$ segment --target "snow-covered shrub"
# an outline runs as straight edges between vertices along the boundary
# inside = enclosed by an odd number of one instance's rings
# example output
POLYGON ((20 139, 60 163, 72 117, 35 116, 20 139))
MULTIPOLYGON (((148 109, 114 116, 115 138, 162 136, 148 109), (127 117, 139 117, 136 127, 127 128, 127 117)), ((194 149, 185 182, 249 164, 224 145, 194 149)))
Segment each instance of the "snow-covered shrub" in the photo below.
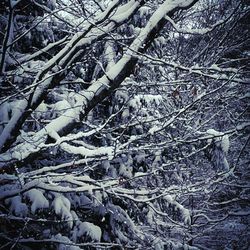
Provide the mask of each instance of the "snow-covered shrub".
POLYGON ((71 210, 71 204, 69 200, 65 197, 62 195, 56 195, 52 203, 52 205, 57 216, 58 215, 63 220, 61 221, 66 221, 66 222, 70 229, 71 228, 73 227, 73 218, 70 208, 71 210))
POLYGON ((76 242, 90 241, 93 242, 100 242, 101 240, 102 232, 100 227, 89 222, 82 222, 78 221, 73 229, 72 236, 73 241, 76 242))
POLYGON ((10 211, 14 213, 17 216, 26 217, 28 214, 28 205, 27 207, 26 203, 23 203, 21 197, 19 196, 15 196, 15 197, 7 199, 6 202, 9 206, 10 204, 10 211))
POLYGON ((28 198, 31 203, 31 210, 32 214, 34 214, 38 211, 37 210, 48 208, 49 208, 49 202, 42 192, 40 190, 36 189, 32 189, 28 191, 23 194, 28 198))
POLYGON ((227 156, 229 149, 230 145, 229 136, 217 131, 213 129, 210 129, 205 132, 211 137, 213 138, 209 139, 208 138, 208 143, 210 143, 210 154, 211 160, 214 165, 216 169, 225 171, 229 171, 229 164, 227 160, 227 156))

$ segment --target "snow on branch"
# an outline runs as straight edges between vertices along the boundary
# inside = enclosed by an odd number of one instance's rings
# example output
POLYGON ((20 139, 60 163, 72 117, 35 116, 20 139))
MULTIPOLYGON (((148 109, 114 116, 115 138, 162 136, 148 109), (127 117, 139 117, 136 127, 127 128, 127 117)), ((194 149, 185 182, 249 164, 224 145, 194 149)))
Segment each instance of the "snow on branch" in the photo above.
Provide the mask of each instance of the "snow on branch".
POLYGON ((201 28, 197 29, 193 28, 182 28, 177 25, 172 18, 167 15, 164 17, 169 21, 176 31, 180 33, 187 34, 203 35, 212 31, 219 26, 226 23, 229 19, 231 16, 230 14, 229 17, 226 18, 218 21, 209 27, 205 28, 201 28))
MULTIPOLYGON (((31 181, 26 183, 22 188, 6 190, 2 191, 0 195, 0 200, 2 200, 13 197, 19 194, 23 193, 32 189, 38 189, 50 191, 58 193, 62 193, 91 192, 96 190, 100 190, 101 191, 105 189, 109 189, 118 184, 118 180, 108 181, 104 184, 100 186, 100 185, 89 184, 83 183, 82 186, 76 187, 68 186, 64 186, 59 184, 49 183, 42 182, 41 180, 37 179, 31 181)), ((63 181, 67 180, 66 176, 63 181)), ((47 206, 44 202, 44 206, 47 206)))
MULTIPOLYGON (((143 28, 139 35, 132 43, 127 51, 123 56, 106 74, 91 85, 87 90, 82 92, 82 98, 78 98, 75 108, 66 112, 72 112, 75 114, 65 115, 60 117, 49 125, 46 129, 40 132, 46 141, 46 131, 55 131, 56 133, 60 132, 63 128, 74 122, 77 117, 81 114, 83 116, 87 114, 87 111, 91 109, 98 103, 111 93, 112 90, 118 87, 128 74, 128 68, 135 64, 134 55, 133 51, 138 51, 144 48, 147 43, 152 41, 149 35, 157 33, 157 28, 160 22, 164 20, 165 15, 169 12, 179 7, 185 7, 196 2, 197 1, 186 1, 184 5, 180 2, 176 3, 176 2, 169 4, 169 1, 165 1, 156 11, 149 20, 145 28, 143 28), (83 106, 85 110, 81 110, 83 106), (65 120, 62 122, 59 120, 65 120)), ((28 107, 32 112, 32 107, 36 107, 41 101, 41 97, 46 89, 50 88, 54 78, 45 80, 31 95, 31 107, 26 103, 23 110, 17 116, 13 115, 16 119, 12 118, 0 136, 0 146, 3 147, 10 139, 13 130, 16 130, 17 125, 21 125, 19 120, 24 120, 24 113, 28 107)), ((65 61, 73 53, 75 46, 79 46, 86 39, 81 36, 86 33, 84 32, 80 34, 77 33, 61 52, 45 65, 44 69, 37 75, 36 79, 40 79, 58 60, 65 61)), ((108 30, 115 27, 109 23, 108 30)), ((6 158, 6 154, 3 158, 4 162, 12 156, 6 158)), ((28 157, 22 154, 22 159, 28 157)), ((96 40, 96 35, 91 38, 96 40)), ((134 7, 134 12, 138 6, 134 7)), ((39 151, 36 147, 35 152, 39 151)), ((21 146, 19 150, 23 150, 21 146)))
POLYGON ((189 74, 193 74, 202 76, 217 80, 230 80, 230 81, 242 84, 249 84, 249 79, 247 78, 240 78, 236 76, 240 73, 240 70, 236 68, 225 68, 219 67, 215 64, 214 64, 209 67, 200 67, 196 65, 189 67, 187 67, 178 63, 170 61, 166 61, 166 60, 154 57, 144 53, 140 53, 139 51, 136 51, 131 48, 128 49, 132 50, 131 53, 133 52, 138 55, 139 58, 143 57, 154 63, 158 65, 162 64, 167 66, 185 71, 189 72, 189 74), (231 75, 227 75, 227 73, 231 73, 231 75), (213 73, 218 71, 218 74, 213 73), (232 76, 233 73, 233 78, 232 76))
MULTIPOLYGON (((16 138, 18 131, 30 113, 34 111, 37 106, 43 101, 45 93, 59 83, 59 76, 64 77, 66 72, 54 75, 54 76, 45 80, 46 74, 51 70, 57 71, 62 69, 66 69, 69 65, 68 64, 69 60, 73 64, 72 57, 78 49, 83 50, 84 46, 88 45, 101 38, 105 36, 118 25, 122 23, 124 20, 120 23, 115 23, 110 20, 107 24, 104 22, 110 13, 108 12, 105 17, 103 17, 96 22, 96 24, 90 24, 86 27, 85 31, 77 32, 73 37, 61 51, 46 63, 41 71, 37 75, 35 79, 35 83, 40 82, 39 86, 35 87, 27 99, 23 100, 23 109, 13 116, 5 128, 0 136, 0 147, 2 151, 6 146, 7 150, 16 138), (97 27, 99 23, 103 26, 102 29, 97 27)), ((142 0, 137 2, 137 3, 133 9, 133 12, 129 12, 126 18, 130 18, 140 5, 144 2, 142 0)), ((115 8, 117 4, 115 0, 112 4, 113 8, 115 8)), ((118 7, 117 11, 124 6, 123 5, 118 7)), ((91 88, 89 93, 93 91, 91 88)), ((95 87, 94 92, 95 94, 96 89, 95 87)), ((96 87, 99 89, 99 86, 96 87)))

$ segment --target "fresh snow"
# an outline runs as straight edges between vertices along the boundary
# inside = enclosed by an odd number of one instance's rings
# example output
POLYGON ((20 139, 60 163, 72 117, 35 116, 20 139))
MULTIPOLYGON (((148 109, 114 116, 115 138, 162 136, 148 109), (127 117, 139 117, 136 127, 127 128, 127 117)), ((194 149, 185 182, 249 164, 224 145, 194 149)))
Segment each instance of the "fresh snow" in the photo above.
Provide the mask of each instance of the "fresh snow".
POLYGON ((115 15, 111 17, 111 20, 115 22, 120 23, 124 22, 135 10, 139 5, 139 1, 131 0, 133 1, 131 1, 119 8, 115 15))
POLYGON ((184 208, 185 207, 172 198, 172 196, 168 195, 167 194, 164 198, 168 203, 170 205, 174 206, 175 210, 178 210, 181 214, 183 220, 185 224, 190 225, 191 223, 191 218, 190 211, 188 209, 184 208))
MULTIPOLYGON (((216 145, 220 146, 222 150, 225 154, 227 154, 230 146, 229 136, 224 134, 223 132, 219 132, 213 129, 209 129, 205 132, 209 135, 211 135, 215 137, 214 139, 216 143, 216 145)), ((209 142, 211 142, 211 139, 209 139, 209 142)))
POLYGON ((37 210, 42 209, 49 208, 49 202, 45 197, 41 191, 37 189, 31 189, 24 194, 29 200, 32 204, 31 207, 31 211, 34 215, 37 210))
POLYGON ((140 18, 143 18, 143 16, 148 16, 150 12, 151 8, 147 6, 142 6, 142 8, 141 6, 139 10, 140 16, 140 18))
POLYGON ((62 217, 61 218, 61 219, 67 221, 68 226, 71 228, 73 227, 73 217, 70 211, 71 205, 70 201, 65 197, 62 195, 57 195, 53 201, 52 205, 54 208, 56 214, 62 217))
POLYGON ((10 211, 14 213, 17 216, 26 217, 28 213, 28 208, 26 204, 22 202, 22 200, 20 196, 16 196, 11 198, 10 198, 6 200, 6 203, 10 205, 10 211))
POLYGON ((160 127, 156 125, 152 127, 151 127, 148 132, 149 134, 153 135, 157 132, 163 128, 161 127, 160 127))
POLYGON ((101 147, 93 149, 90 149, 84 146, 77 146, 77 147, 64 142, 60 146, 63 150, 69 153, 82 155, 84 157, 91 157, 107 155, 109 160, 113 159, 114 155, 114 148, 112 147, 101 147))
POLYGON ((58 250, 79 250, 83 249, 77 246, 74 246, 75 243, 71 241, 68 237, 61 235, 63 234, 58 233, 57 235, 53 236, 52 237, 52 241, 53 239, 59 241, 60 243, 58 247, 58 250))
POLYGON ((224 153, 227 154, 230 146, 229 136, 228 135, 224 135, 222 138, 221 142, 221 146, 224 153))
POLYGON ((143 106, 144 103, 144 106, 149 107, 152 105, 154 105, 158 106, 163 103, 163 97, 161 95, 145 94, 144 95, 138 94, 139 95, 135 95, 132 99, 130 99, 128 103, 130 107, 131 107, 137 110, 143 106))
POLYGON ((0 148, 4 145, 5 141, 11 136, 11 132, 15 126, 16 126, 17 122, 23 114, 24 111, 28 104, 27 100, 23 99, 25 100, 22 100, 17 103, 17 107, 13 113, 12 117, 11 118, 8 123, 3 130, 0 136, 0 148))
POLYGON ((75 243, 79 239, 85 238, 87 237, 91 239, 91 241, 101 242, 101 238, 102 232, 100 227, 93 224, 94 223, 86 222, 82 222, 78 221, 76 226, 74 227, 72 235, 73 233, 73 236, 72 237, 75 243))

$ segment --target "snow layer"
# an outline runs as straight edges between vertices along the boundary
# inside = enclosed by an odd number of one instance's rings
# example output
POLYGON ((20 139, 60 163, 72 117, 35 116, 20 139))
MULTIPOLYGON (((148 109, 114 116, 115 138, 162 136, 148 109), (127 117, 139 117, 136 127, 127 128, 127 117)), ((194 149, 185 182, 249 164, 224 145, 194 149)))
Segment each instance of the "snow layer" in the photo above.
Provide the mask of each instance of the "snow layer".
MULTIPOLYGON (((221 148, 224 153, 227 154, 230 146, 229 136, 224 134, 224 133, 216 131, 217 130, 211 129, 209 129, 205 132, 209 135, 211 135, 215 137, 214 140, 215 141, 217 146, 221 148)), ((210 144, 211 143, 211 139, 209 139, 210 144)))
POLYGON ((27 216, 28 212, 28 208, 26 204, 24 202, 23 204, 20 196, 16 196, 14 197, 6 200, 7 205, 8 204, 10 204, 10 211, 14 213, 16 216, 20 216, 23 217, 27 216))
POLYGON ((70 211, 71 205, 70 201, 65 197, 61 195, 56 197, 55 198, 52 204, 52 205, 54 208, 56 214, 61 216, 62 221, 63 220, 66 220, 68 223, 68 225, 71 229, 73 226, 73 217, 70 211))
POLYGON ((64 236, 59 233, 59 234, 56 235, 51 238, 59 241, 63 243, 59 244, 58 249, 59 250, 81 250, 81 248, 80 247, 71 245, 72 244, 74 244, 74 242, 70 241, 70 239, 68 237, 64 236), (67 243, 69 244, 64 244, 63 242, 67 243))
POLYGON ((75 242, 80 238, 85 238, 90 239, 93 241, 100 242, 101 240, 101 238, 102 232, 100 227, 93 224, 94 223, 86 222, 79 222, 79 220, 77 224, 74 228, 73 232, 73 236, 72 237, 75 242))
POLYGON ((175 206, 173 207, 181 213, 181 216, 185 224, 190 225, 191 223, 191 216, 189 210, 183 207, 183 205, 182 205, 176 201, 169 195, 165 196, 164 198, 169 204, 170 205, 175 206))
POLYGON ((25 193, 25 195, 29 200, 32 204, 31 207, 31 211, 34 215, 36 211, 36 210, 41 209, 49 208, 49 202, 45 197, 41 191, 37 189, 31 189, 25 193))

